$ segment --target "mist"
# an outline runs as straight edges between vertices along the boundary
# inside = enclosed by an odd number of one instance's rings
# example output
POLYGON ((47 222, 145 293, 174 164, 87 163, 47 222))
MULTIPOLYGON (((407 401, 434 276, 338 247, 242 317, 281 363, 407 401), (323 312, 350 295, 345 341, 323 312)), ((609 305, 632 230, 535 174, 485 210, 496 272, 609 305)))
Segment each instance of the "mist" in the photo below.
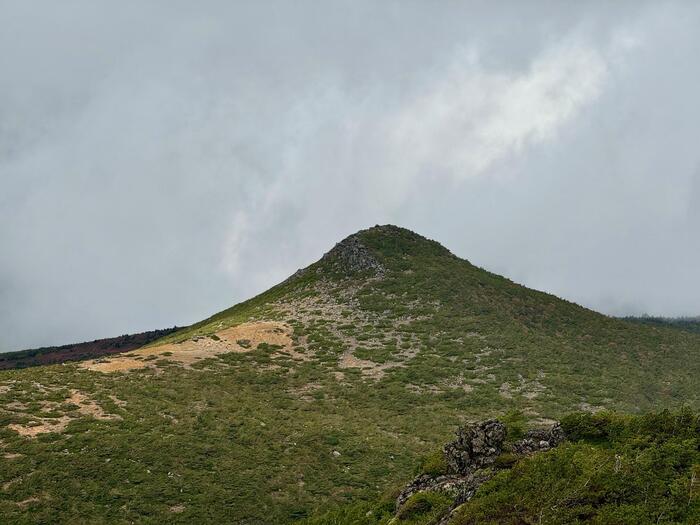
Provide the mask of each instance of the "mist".
POLYGON ((700 314, 700 171, 699 34, 700 7, 688 2, 591 2, 579 5, 557 2, 331 2, 175 2, 0 2, 0 351, 71 342, 194 322, 268 288, 318 258, 344 236, 374 224, 394 223, 435 239, 474 264, 611 315, 642 314, 673 316, 700 314))

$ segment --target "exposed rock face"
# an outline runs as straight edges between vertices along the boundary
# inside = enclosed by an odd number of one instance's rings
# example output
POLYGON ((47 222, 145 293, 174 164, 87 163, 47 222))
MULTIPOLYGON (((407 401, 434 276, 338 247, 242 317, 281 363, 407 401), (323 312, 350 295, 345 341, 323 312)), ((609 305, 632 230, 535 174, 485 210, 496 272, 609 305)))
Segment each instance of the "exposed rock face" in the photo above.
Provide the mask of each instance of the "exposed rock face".
POLYGON ((455 506, 469 500, 474 494, 479 486, 490 478, 493 474, 489 472, 480 471, 463 475, 442 475, 437 477, 425 474, 417 477, 407 486, 403 489, 397 498, 396 503, 396 507, 397 511, 411 496, 420 492, 439 492, 445 494, 454 499, 455 506))
POLYGON ((556 424, 548 429, 540 429, 532 430, 527 433, 525 438, 516 442, 512 446, 513 452, 520 455, 527 455, 548 450, 557 446, 565 440, 565 435, 563 430, 559 424, 556 424))
POLYGON ((357 235, 352 235, 337 244, 323 258, 332 261, 337 268, 349 273, 365 271, 372 271, 378 274, 384 274, 384 267, 361 241, 357 235))
POLYGON ((477 424, 460 427, 456 433, 456 439, 444 446, 443 451, 448 468, 447 474, 435 476, 427 474, 420 475, 402 490, 396 501, 397 512, 412 495, 422 492, 441 492, 454 500, 448 513, 440 520, 439 524, 447 524, 455 508, 470 500, 476 492, 480 485, 492 478, 499 471, 494 465, 501 452, 509 452, 521 457, 548 450, 557 446, 565 440, 565 434, 558 423, 550 428, 530 430, 523 439, 506 444, 507 429, 504 424, 497 420, 488 420, 477 424))
POLYGON ((501 452, 503 443, 506 437, 506 426, 496 420, 489 420, 472 426, 462 427, 457 430, 457 436, 456 440, 444 446, 445 457, 450 468, 456 474, 466 475, 477 469, 492 463, 501 452))

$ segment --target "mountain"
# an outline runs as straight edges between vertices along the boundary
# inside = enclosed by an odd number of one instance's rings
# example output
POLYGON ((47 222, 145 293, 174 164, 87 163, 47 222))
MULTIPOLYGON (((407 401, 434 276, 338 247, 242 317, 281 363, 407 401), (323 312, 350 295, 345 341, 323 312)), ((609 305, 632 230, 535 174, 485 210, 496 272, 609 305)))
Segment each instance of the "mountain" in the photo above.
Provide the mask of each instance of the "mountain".
POLYGON ((87 342, 57 346, 36 348, 12 352, 0 353, 0 370, 28 367, 91 359, 115 353, 121 353, 137 349, 153 341, 161 338, 177 330, 177 326, 172 328, 156 330, 133 334, 129 334, 116 337, 95 340, 87 342))
POLYGON ((647 316, 635 317, 626 317, 623 319, 630 321, 653 326, 665 326, 696 333, 700 333, 700 317, 678 317, 674 318, 647 316))
POLYGON ((526 420, 529 425, 546 425, 570 411, 611 409, 630 413, 700 404, 700 334, 610 318, 554 296, 526 288, 462 260, 435 242, 396 226, 378 226, 357 233, 340 242, 321 259, 265 293, 130 352, 79 362, 0 372, 0 479, 0 513, 8 523, 98 522, 103 523, 285 523, 337 502, 373 498, 385 487, 410 479, 419 458, 447 441, 458 423, 495 416, 526 420))

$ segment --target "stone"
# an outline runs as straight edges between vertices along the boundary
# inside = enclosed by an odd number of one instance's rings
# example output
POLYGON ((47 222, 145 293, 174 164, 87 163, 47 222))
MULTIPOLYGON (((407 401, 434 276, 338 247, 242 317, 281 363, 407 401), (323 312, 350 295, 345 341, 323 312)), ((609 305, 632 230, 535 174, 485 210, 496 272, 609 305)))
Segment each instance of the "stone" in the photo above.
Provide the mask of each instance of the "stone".
POLYGON ((511 447, 513 452, 520 455, 529 455, 538 452, 542 452, 555 447, 562 443, 565 439, 565 435, 563 430, 559 424, 556 424, 551 427, 546 429, 538 429, 530 430, 523 439, 516 442, 511 447))
POLYGON ((478 424, 460 427, 457 431, 457 439, 445 445, 444 450, 446 460, 451 471, 456 474, 466 475, 475 470, 483 467, 494 462, 502 450, 503 443, 506 437, 506 426, 498 420, 489 420, 478 424))
POLYGON ((443 451, 448 467, 448 473, 436 476, 424 474, 417 477, 401 491, 395 502, 395 506, 397 513, 410 497, 421 492, 439 492, 452 498, 453 502, 448 512, 436 524, 443 525, 448 523, 455 509, 471 499, 481 485, 492 478, 499 471, 493 464, 506 447, 507 451, 521 457, 549 450, 561 444, 565 439, 565 434, 558 423, 549 428, 529 430, 523 439, 516 441, 507 447, 505 443, 507 432, 505 425, 497 420, 493 419, 475 424, 458 427, 456 434, 456 439, 444 446, 443 451))
POLYGON ((369 271, 379 274, 383 274, 385 270, 383 266, 363 243, 357 235, 351 235, 334 246, 328 253, 324 255, 323 259, 330 261, 340 270, 350 273, 369 271))

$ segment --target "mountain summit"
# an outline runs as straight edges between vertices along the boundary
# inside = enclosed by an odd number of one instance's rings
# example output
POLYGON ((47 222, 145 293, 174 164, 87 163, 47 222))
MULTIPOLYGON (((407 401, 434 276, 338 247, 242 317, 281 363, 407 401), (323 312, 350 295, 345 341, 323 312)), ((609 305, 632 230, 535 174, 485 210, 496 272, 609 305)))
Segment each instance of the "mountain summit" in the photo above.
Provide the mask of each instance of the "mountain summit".
POLYGON ((6 460, 0 463, 0 474, 9 484, 0 499, 0 513, 9 521, 77 522, 87 516, 95 522, 211 523, 283 523, 306 515, 320 502, 374 496, 378 487, 409 478, 418 458, 446 441, 459 422, 494 417, 521 418, 533 425, 546 425, 568 411, 615 409, 631 412, 682 405, 700 406, 700 335, 612 319, 549 294, 532 290, 461 260, 436 242, 397 226, 376 226, 347 237, 314 263, 268 291, 195 324, 128 352, 77 363, 1 372, 0 399, 3 405, 0 441, 6 460))

